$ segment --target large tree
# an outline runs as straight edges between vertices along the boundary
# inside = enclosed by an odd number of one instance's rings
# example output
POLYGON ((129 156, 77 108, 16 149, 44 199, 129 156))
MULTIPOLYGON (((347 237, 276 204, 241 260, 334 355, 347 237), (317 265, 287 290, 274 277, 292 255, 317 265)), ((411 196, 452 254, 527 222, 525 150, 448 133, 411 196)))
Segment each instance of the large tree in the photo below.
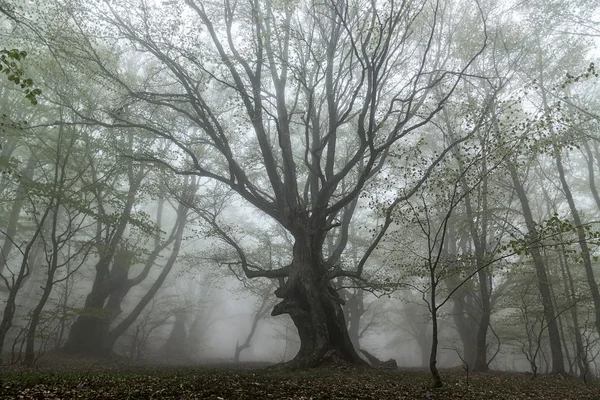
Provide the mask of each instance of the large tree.
POLYGON ((262 277, 279 279, 281 284, 275 295, 281 299, 271 315, 289 314, 298 329, 302 347, 291 365, 312 367, 330 359, 361 363, 348 334, 340 299, 330 280, 341 277, 360 278, 365 264, 392 222, 391 209, 424 182, 428 174, 460 138, 451 144, 415 179, 391 190, 390 196, 399 198, 388 205, 384 221, 354 269, 343 268, 340 255, 346 245, 348 228, 356 202, 370 180, 377 179, 390 153, 415 144, 420 139, 420 131, 449 101, 457 85, 486 45, 485 16, 477 2, 411 1, 377 0, 277 1, 269 0, 160 2, 106 0, 102 2, 69 4, 62 14, 61 31, 47 36, 65 64, 74 62, 80 71, 88 71, 108 89, 101 104, 90 106, 65 97, 61 101, 79 114, 81 123, 103 126, 108 134, 132 130, 171 141, 179 150, 168 154, 152 151, 151 145, 134 148, 128 155, 136 160, 159 164, 177 173, 213 179, 233 189, 241 198, 285 228, 294 239, 291 264, 272 268, 256 265, 226 230, 219 231, 222 238, 236 249, 241 267, 248 278, 262 277), (336 248, 323 252, 327 237, 333 235, 336 248), (455 37, 471 37, 463 47, 455 37), (475 24, 460 25, 466 18, 475 24))

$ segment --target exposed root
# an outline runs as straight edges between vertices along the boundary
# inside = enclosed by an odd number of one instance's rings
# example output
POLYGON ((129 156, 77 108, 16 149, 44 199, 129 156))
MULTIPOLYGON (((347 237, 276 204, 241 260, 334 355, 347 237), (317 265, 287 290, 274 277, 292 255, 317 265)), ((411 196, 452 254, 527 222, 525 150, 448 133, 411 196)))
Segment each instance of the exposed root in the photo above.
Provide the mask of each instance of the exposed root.
POLYGON ((398 368, 396 361, 397 360, 391 359, 387 361, 382 361, 377 358, 364 349, 359 350, 363 353, 368 360, 371 365, 372 366, 379 369, 392 369, 394 370, 398 368))
POLYGON ((322 355, 313 355, 306 357, 297 356, 293 359, 289 361, 271 366, 269 368, 281 370, 292 370, 316 368, 324 368, 347 369, 361 367, 369 367, 368 363, 359 358, 358 361, 354 362, 348 361, 338 349, 330 349, 322 355))

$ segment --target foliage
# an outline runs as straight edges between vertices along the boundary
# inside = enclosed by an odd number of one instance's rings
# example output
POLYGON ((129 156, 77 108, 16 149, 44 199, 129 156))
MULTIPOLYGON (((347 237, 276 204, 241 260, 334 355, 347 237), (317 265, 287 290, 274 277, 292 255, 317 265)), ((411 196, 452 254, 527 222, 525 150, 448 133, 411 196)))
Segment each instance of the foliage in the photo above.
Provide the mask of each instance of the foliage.
MULTIPOLYGON (((556 212, 554 215, 538 224, 536 231, 536 237, 533 238, 529 235, 511 240, 498 249, 498 253, 503 253, 508 251, 511 254, 521 255, 522 254, 529 255, 529 249, 533 246, 539 247, 550 246, 555 249, 560 249, 565 251, 563 248, 565 244, 577 243, 577 237, 575 236, 578 227, 574 225, 571 221, 561 218, 556 212), (566 237, 562 234, 571 234, 572 237, 566 237)), ((595 230, 593 225, 587 224, 583 226, 589 244, 594 245, 598 245, 598 240, 600 240, 600 231, 595 230)), ((593 257, 596 261, 599 258, 593 257)))
POLYGON ((21 63, 27 55, 26 51, 15 49, 8 50, 6 49, 0 49, 0 73, 7 75, 8 80, 19 86, 25 92, 25 98, 35 105, 38 103, 37 96, 40 96, 42 93, 41 89, 34 87, 34 83, 32 79, 25 76, 21 63))

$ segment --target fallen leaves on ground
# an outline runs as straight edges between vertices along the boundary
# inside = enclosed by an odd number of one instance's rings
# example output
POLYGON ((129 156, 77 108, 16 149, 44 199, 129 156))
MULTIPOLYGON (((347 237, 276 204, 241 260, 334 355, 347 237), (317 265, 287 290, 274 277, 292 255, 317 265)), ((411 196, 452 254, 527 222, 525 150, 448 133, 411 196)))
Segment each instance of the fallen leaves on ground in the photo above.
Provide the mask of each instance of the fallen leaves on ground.
POLYGON ((225 367, 213 368, 136 367, 104 368, 97 367, 85 368, 79 366, 77 370, 54 369, 28 370, 5 370, 0 376, 0 398, 11 399, 210 399, 218 400, 237 399, 285 399, 306 400, 329 399, 428 399, 503 399, 510 400, 533 399, 555 399, 600 400, 600 383, 596 381, 586 384, 579 379, 550 376, 541 376, 533 380, 525 374, 500 372, 470 375, 468 381, 466 374, 453 371, 443 373, 444 387, 432 390, 430 376, 426 371, 384 371, 361 368, 331 368, 300 371, 287 371, 274 369, 232 368, 225 367))

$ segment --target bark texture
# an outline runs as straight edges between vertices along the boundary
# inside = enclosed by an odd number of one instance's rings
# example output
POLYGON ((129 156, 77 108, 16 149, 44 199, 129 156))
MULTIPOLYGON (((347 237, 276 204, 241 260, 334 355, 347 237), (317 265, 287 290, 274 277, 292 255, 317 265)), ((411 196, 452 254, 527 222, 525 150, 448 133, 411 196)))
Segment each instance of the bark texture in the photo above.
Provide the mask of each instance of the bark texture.
POLYGON ((291 367, 305 368, 318 366, 322 364, 344 362, 355 364, 366 364, 356 351, 349 336, 342 308, 342 300, 330 282, 327 269, 321 255, 322 241, 306 235, 305 237, 296 237, 289 277, 284 286, 277 290, 276 295, 283 300, 275 306, 272 312, 273 316, 280 315, 285 313, 289 314, 297 329, 301 343, 299 353, 287 364, 291 367))

